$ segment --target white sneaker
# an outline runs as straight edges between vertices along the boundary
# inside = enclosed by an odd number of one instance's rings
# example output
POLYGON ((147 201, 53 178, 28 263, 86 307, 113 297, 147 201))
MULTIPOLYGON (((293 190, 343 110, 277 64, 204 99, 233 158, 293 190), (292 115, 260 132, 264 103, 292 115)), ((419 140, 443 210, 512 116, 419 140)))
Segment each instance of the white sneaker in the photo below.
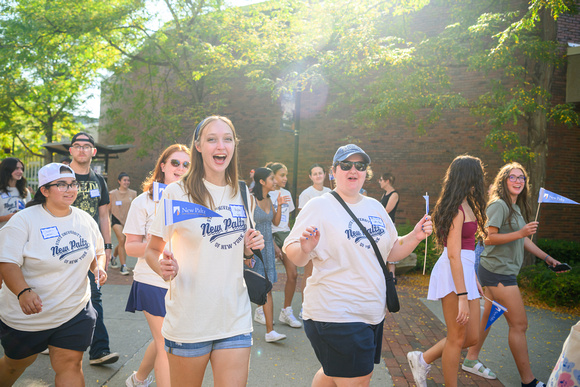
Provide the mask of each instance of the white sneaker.
POLYGON ((122 265, 120 270, 120 274, 125 276, 130 274, 129 269, 125 266, 127 265, 122 265))
POLYGON ((302 323, 296 319, 297 318, 293 315, 293 311, 291 306, 282 309, 279 316, 279 321, 288 325, 294 328, 298 328, 302 327, 302 323))
POLYGON ((255 321, 263 325, 267 324, 266 323, 266 321, 262 306, 256 308, 254 315, 254 321, 255 321))
POLYGON ((302 306, 299 314, 299 319, 302 320, 303 320, 303 309, 302 306))
POLYGON ((407 357, 414 379, 417 387, 427 387, 426 379, 432 365, 426 364, 421 359, 422 352, 418 351, 408 352, 407 357))
POLYGON ((265 334, 265 341, 268 342, 275 342, 281 340, 286 339, 287 336, 279 333, 274 330, 273 330, 270 332, 265 334))
POLYGON ((109 266, 111 268, 118 268, 120 267, 120 263, 117 257, 113 256, 111 256, 111 258, 109 266))
POLYGON ((126 386, 129 387, 146 386, 144 387, 150 386, 153 381, 153 377, 151 375, 147 377, 144 381, 139 381, 136 377, 136 371, 134 371, 133 374, 128 377, 126 381, 126 386))

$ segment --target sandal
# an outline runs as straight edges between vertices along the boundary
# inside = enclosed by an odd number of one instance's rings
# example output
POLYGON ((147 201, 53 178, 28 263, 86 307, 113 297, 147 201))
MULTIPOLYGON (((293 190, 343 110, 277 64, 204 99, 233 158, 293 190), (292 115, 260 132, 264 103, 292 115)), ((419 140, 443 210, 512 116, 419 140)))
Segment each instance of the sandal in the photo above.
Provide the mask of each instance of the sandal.
POLYGON ((462 365, 462 369, 467 372, 480 376, 487 379, 495 379, 497 378, 496 374, 486 367, 478 360, 476 364, 472 367, 465 365, 465 361, 462 365))

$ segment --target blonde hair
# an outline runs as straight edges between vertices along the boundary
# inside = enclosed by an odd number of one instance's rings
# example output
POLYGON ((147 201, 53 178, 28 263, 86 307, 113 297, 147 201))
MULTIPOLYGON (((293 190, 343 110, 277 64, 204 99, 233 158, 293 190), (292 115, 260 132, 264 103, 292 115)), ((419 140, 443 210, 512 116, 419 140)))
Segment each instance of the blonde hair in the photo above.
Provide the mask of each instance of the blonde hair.
POLYGON ((239 141, 236 134, 235 128, 231 121, 227 117, 217 116, 210 116, 201 121, 195 130, 194 137, 191 144, 191 164, 189 169, 182 178, 185 190, 191 201, 195 203, 205 205, 214 210, 214 205, 213 200, 203 181, 205 174, 205 170, 201 153, 197 150, 196 145, 199 145, 201 140, 204 129, 213 122, 217 121, 221 121, 228 125, 232 131, 234 138, 234 150, 232 158, 225 172, 226 183, 231 186, 234 192, 234 198, 238 193, 239 189, 238 180, 238 163, 237 146, 239 141))

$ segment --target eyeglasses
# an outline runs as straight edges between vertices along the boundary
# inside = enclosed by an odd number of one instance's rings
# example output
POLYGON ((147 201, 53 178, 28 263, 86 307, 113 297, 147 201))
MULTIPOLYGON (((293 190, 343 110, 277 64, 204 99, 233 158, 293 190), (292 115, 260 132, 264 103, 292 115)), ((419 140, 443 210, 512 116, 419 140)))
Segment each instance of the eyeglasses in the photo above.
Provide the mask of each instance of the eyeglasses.
POLYGON ((354 164, 355 169, 358 171, 362 172, 366 171, 368 164, 364 162, 363 162, 342 161, 341 161, 337 163, 343 171, 350 171, 354 164))
POLYGON ((518 176, 513 175, 509 175, 508 177, 510 181, 511 182, 515 182, 519 181, 520 182, 524 182, 526 181, 526 177, 524 175, 518 176))
POLYGON ((89 151, 93 149, 93 146, 89 145, 80 145, 76 144, 71 147, 73 148, 77 151, 81 150, 85 151, 89 151))
POLYGON ((182 168, 188 169, 190 165, 190 163, 189 161, 185 161, 181 163, 180 161, 175 159, 171 159, 170 162, 172 166, 177 168, 182 165, 184 167, 182 168))
POLYGON ((74 191, 78 191, 79 187, 79 183, 75 181, 70 184, 68 184, 64 182, 60 182, 46 185, 46 187, 56 186, 59 191, 62 192, 67 192, 70 188, 74 191))

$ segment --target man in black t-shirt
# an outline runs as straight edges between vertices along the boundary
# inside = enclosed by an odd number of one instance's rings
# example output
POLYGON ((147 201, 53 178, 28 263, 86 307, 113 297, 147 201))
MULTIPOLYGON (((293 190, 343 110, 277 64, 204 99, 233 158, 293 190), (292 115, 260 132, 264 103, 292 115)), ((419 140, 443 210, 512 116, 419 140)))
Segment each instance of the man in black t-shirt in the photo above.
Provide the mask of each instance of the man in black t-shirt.
MULTIPOLYGON (((94 146, 94 139, 89 133, 79 132, 72 138, 69 150, 72 158, 70 166, 75 173, 79 186, 78 194, 73 206, 78 207, 92 216, 98 224, 105 243, 105 250, 107 262, 107 267, 110 261, 112 250, 109 215, 108 210, 109 198, 107 185, 103 177, 91 170, 90 166, 92 159, 96 154, 97 150, 94 146)), ((89 353, 91 365, 111 364, 118 360, 119 354, 110 352, 108 332, 104 324, 103 308, 100 289, 97 288, 93 272, 88 272, 91 286, 91 298, 92 304, 98 314, 94 333, 89 353)))

